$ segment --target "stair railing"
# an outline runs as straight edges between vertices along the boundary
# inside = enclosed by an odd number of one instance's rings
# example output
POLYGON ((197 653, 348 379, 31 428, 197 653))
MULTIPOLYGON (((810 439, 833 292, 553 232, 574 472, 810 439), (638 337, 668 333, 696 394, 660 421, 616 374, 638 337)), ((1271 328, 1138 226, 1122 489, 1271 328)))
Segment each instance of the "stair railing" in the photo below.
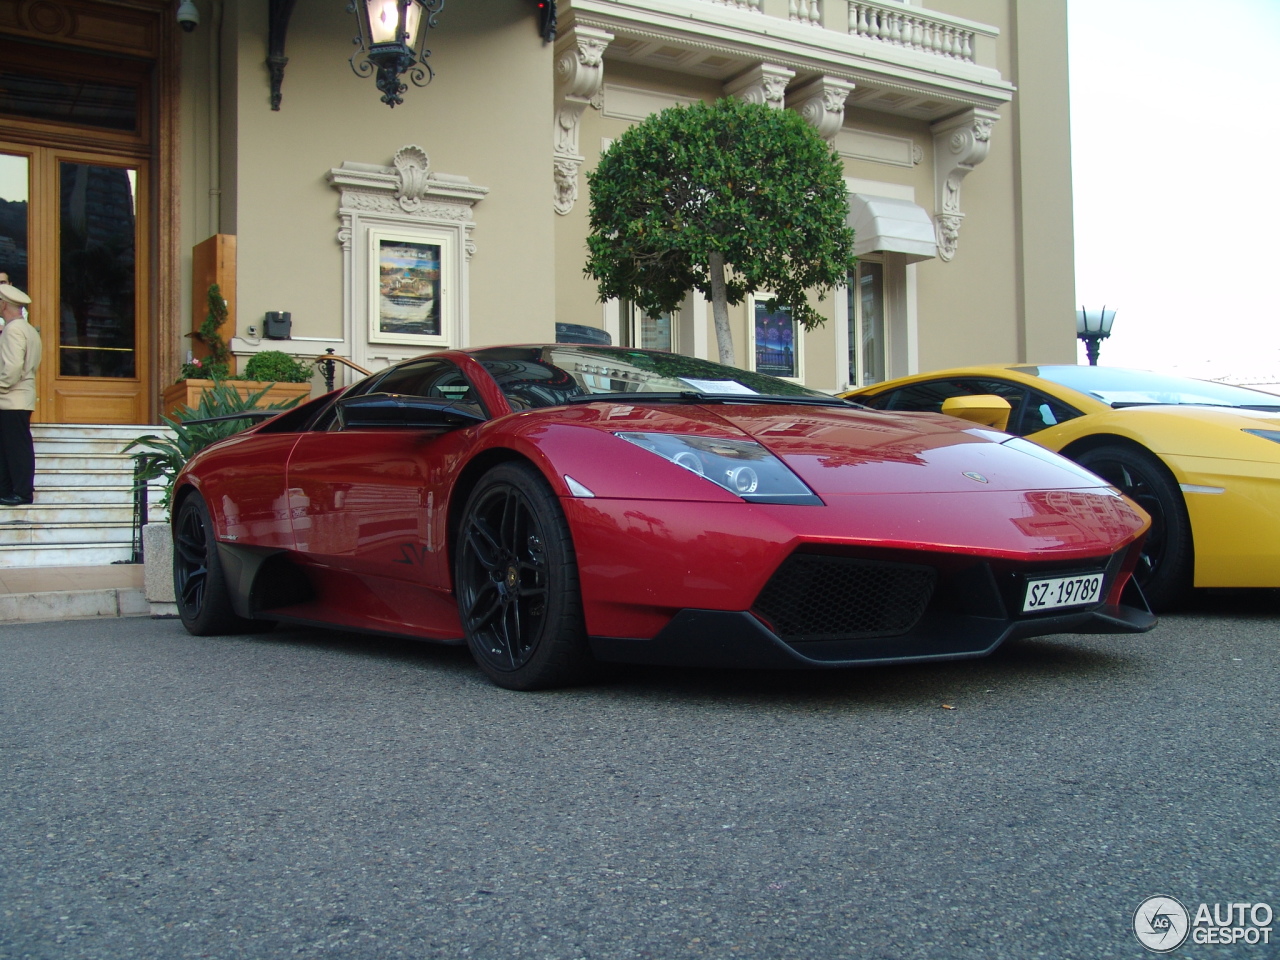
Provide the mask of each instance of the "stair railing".
POLYGON ((335 390, 336 364, 341 364, 365 376, 371 375, 371 371, 345 357, 336 354, 334 348, 327 348, 325 355, 316 357, 314 362, 320 367, 325 384, 326 393, 335 390))
POLYGON ((133 494, 133 508, 132 541, 131 545, 132 563, 144 563, 144 544, 143 529, 149 521, 148 481, 141 476, 142 464, 139 458, 134 457, 133 494))

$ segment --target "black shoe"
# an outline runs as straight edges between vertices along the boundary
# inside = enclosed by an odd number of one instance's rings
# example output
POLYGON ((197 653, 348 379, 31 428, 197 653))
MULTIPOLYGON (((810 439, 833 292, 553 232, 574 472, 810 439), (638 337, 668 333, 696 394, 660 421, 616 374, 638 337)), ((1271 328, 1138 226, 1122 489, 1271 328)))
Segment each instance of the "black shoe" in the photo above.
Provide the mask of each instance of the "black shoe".
POLYGON ((33 498, 25 498, 15 495, 0 497, 0 505, 7 506, 29 505, 33 503, 33 498))

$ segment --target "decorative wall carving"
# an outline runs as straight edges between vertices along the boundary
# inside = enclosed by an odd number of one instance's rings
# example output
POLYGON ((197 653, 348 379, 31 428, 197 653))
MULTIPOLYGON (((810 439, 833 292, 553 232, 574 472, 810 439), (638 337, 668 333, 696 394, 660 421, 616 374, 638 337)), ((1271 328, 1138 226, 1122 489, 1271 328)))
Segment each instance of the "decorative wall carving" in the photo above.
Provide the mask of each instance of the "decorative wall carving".
POLYGON ((557 106, 553 132, 554 210, 558 215, 567 215, 572 209, 578 196, 578 178, 584 159, 579 150, 580 121, 584 111, 600 93, 604 76, 603 54, 614 35, 602 30, 578 25, 563 35, 557 44, 556 74, 557 106))
POLYGON ((951 260, 956 253, 960 229, 964 216, 961 207, 961 185, 965 177, 987 157, 993 124, 1000 116, 993 111, 973 108, 960 114, 931 125, 934 145, 936 223, 939 255, 945 261, 951 260))
POLYGON ((829 76, 823 76, 801 87, 788 97, 788 105, 799 113, 827 142, 833 142, 843 124, 846 99, 855 87, 855 83, 829 76))
POLYGON ((426 196, 430 188, 429 173, 429 159, 424 151, 416 146, 410 145, 401 148, 394 157, 393 164, 398 176, 397 198, 402 209, 411 213, 418 212, 424 204, 426 196))
POLYGON ((451 347, 467 344, 469 291, 468 286, 468 264, 475 252, 473 207, 489 193, 487 188, 471 183, 467 177, 432 172, 428 153, 417 145, 406 145, 396 152, 390 167, 349 161, 328 172, 327 179, 340 193, 336 238, 342 249, 344 277, 344 348, 350 358, 371 370, 419 352, 421 348, 371 343, 369 293, 377 267, 368 256, 370 234, 394 234, 399 237, 419 237, 461 250, 465 255, 446 260, 441 269, 450 275, 439 278, 450 290, 452 314, 445 318, 445 338, 451 347))
POLYGON ((785 105, 786 86, 795 75, 795 71, 775 64, 761 63, 723 86, 726 95, 738 97, 748 102, 764 104, 780 109, 785 105))

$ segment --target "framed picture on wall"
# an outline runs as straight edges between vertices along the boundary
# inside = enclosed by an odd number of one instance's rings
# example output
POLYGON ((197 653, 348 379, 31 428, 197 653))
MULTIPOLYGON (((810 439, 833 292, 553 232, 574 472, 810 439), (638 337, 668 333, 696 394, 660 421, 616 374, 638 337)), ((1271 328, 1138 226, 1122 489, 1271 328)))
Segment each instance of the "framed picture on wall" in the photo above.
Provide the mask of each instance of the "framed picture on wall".
POLYGON ((750 311, 750 346, 754 368, 758 372, 781 378, 799 380, 803 379, 801 340, 799 325, 793 319, 790 308, 780 305, 774 310, 769 309, 770 294, 759 292, 749 299, 750 311))
POLYGON ((396 233, 370 229, 369 234, 369 338, 371 342, 417 344, 427 347, 449 346, 456 305, 450 280, 456 259, 456 240, 447 234, 430 232, 396 233))

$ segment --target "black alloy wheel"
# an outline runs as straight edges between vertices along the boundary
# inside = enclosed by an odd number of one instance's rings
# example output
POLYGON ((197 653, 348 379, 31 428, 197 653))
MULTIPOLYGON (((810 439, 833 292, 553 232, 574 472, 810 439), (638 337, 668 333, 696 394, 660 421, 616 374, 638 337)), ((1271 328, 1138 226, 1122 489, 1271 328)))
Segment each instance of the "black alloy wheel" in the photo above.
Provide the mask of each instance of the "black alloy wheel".
POLYGON ((1170 610, 1186 597, 1192 585, 1194 562, 1192 534, 1184 500, 1176 481, 1161 461, 1142 448, 1108 444, 1089 450, 1076 458, 1079 463, 1119 489, 1148 513, 1152 521, 1134 575, 1152 609, 1157 612, 1170 610))
POLYGON ((455 586, 460 615, 470 649, 479 666, 494 683, 510 689, 528 690, 568 684, 581 678, 590 660, 585 635, 577 569, 568 524, 552 490, 538 471, 525 463, 511 462, 498 465, 483 476, 467 500, 456 549, 455 586))
POLYGON ((182 501, 174 526, 173 573, 176 606, 184 626, 192 635, 203 636, 271 630, 275 622, 241 618, 234 611, 214 538, 213 527, 207 506, 198 494, 192 493, 182 501))

